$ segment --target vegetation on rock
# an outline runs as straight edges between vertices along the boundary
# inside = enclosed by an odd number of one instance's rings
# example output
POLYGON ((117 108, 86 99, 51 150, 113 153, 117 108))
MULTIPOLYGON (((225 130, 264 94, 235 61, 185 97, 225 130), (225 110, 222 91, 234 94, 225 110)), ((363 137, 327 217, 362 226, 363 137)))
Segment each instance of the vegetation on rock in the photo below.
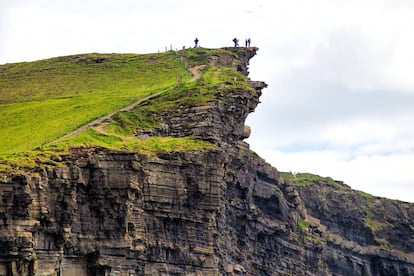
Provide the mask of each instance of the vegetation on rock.
POLYGON ((9 64, 2 66, 0 72, 0 119, 2 123, 0 127, 0 161, 3 167, 8 167, 7 163, 31 166, 35 164, 36 156, 51 156, 47 152, 65 152, 69 147, 82 145, 95 146, 121 150, 125 149, 142 151, 148 154, 171 150, 179 151, 212 148, 212 145, 193 137, 174 138, 170 137, 154 137, 150 139, 137 139, 132 136, 136 129, 150 129, 159 125, 157 114, 175 109, 179 106, 193 106, 202 105, 214 99, 217 93, 229 92, 235 89, 241 89, 256 92, 250 85, 247 78, 234 69, 217 65, 208 65, 210 55, 221 55, 236 57, 236 53, 221 49, 210 49, 198 48, 155 54, 138 55, 134 54, 90 54, 67 56, 32 62, 9 64), (52 142, 95 119, 111 113, 116 113, 103 125, 104 133, 99 133, 91 128, 73 137, 58 143, 52 142), (142 103, 136 108, 129 111, 116 112, 122 108, 140 99, 160 92, 164 91, 162 95, 142 103), (205 65, 196 80, 188 70, 190 66, 205 65))
POLYGON ((330 177, 321 177, 321 176, 309 173, 298 173, 294 174, 290 172, 281 172, 281 176, 285 179, 290 180, 292 181, 294 185, 304 187, 311 186, 315 183, 321 182, 331 186, 338 189, 350 189, 350 187, 346 185, 341 184, 330 177))
POLYGON ((257 105, 265 82, 251 82, 247 79, 249 59, 255 55, 257 48, 203 49, 199 48, 151 55, 111 55, 93 54, 58 58, 30 63, 1 65, 1 88, 0 119, 5 122, 0 128, 0 172, 0 196, 0 275, 52 275, 75 271, 79 274, 191 275, 245 274, 256 275, 414 275, 414 228, 412 224, 414 213, 412 204, 379 198, 352 189, 340 181, 307 173, 281 173, 250 150, 246 143, 245 120, 257 105))
POLYGON ((0 153, 15 153, 32 150, 54 140, 92 120, 115 111, 131 103, 140 98, 175 85, 178 74, 188 80, 190 76, 180 61, 180 57, 172 52, 158 54, 141 55, 125 54, 93 54, 69 56, 25 63, 7 64, 6 69, 0 71, 0 119, 2 123, 0 127, 0 153))

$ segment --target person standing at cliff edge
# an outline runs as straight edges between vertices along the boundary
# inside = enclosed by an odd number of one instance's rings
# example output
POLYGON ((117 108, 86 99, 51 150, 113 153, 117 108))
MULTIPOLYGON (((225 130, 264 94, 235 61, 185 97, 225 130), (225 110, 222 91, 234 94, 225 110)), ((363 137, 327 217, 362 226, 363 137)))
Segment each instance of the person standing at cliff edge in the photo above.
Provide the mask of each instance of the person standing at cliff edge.
POLYGON ((240 41, 236 38, 233 39, 234 45, 234 47, 237 48, 239 46, 238 41, 240 41))
POLYGON ((197 48, 198 47, 198 43, 199 41, 197 37, 196 37, 194 41, 195 45, 196 46, 193 48, 197 48))

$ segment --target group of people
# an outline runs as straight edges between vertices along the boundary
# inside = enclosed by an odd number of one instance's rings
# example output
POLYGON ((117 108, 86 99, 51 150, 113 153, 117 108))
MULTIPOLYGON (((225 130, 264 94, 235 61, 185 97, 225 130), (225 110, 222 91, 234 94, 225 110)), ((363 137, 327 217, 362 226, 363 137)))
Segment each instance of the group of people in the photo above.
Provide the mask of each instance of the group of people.
MULTIPOLYGON (((239 47, 239 40, 238 38, 235 38, 233 39, 234 47, 239 47)), ((245 39, 245 47, 250 47, 251 41, 251 39, 249 38, 247 39, 245 39)))
MULTIPOLYGON (((233 40, 234 46, 235 48, 239 47, 239 40, 238 38, 234 38, 233 40)), ((249 38, 247 39, 245 39, 245 47, 250 47, 251 43, 251 39, 249 38)), ((196 37, 194 41, 195 45, 194 48, 196 48, 200 47, 198 43, 199 43, 199 39, 196 37)))

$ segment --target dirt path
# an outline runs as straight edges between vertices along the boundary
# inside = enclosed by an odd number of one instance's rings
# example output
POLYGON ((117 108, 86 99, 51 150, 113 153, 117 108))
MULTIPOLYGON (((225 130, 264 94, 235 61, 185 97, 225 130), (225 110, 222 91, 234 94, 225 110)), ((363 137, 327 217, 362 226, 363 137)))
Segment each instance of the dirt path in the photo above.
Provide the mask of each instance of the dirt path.
MULTIPOLYGON (((50 144, 57 143, 75 136, 90 127, 96 127, 104 123, 104 121, 109 120, 112 116, 118 112, 123 111, 129 111, 141 103, 148 100, 153 98, 174 88, 176 86, 169 88, 151 95, 140 99, 137 101, 123 108, 104 116, 94 120, 65 135, 49 143, 50 144)), ((102 128, 102 133, 107 134, 103 130, 102 128)))
MULTIPOLYGON (((171 87, 156 93, 140 99, 133 103, 116 111, 102 117, 96 119, 63 136, 53 141, 48 143, 48 145, 60 142, 73 137, 90 127, 94 127, 96 131, 109 136, 109 133, 105 132, 104 127, 108 124, 104 121, 109 121, 112 116, 117 113, 123 111, 129 111, 131 110, 141 103, 151 99, 160 95, 175 88, 176 86, 171 87)), ((189 82, 195 81, 195 80, 199 79, 201 75, 199 71, 205 68, 205 65, 200 65, 188 69, 192 73, 193 77, 189 82)))
POLYGON ((189 68, 189 70, 193 75, 193 79, 189 81, 194 81, 200 78, 201 74, 200 75, 200 70, 202 70, 206 68, 206 65, 197 65, 199 66, 195 66, 191 68, 189 68))

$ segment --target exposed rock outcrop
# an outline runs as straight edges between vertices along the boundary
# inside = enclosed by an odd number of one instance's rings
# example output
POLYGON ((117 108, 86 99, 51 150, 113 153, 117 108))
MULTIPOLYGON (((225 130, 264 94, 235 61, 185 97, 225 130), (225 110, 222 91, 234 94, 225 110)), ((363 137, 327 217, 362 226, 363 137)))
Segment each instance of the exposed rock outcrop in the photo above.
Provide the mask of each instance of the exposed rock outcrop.
MULTIPOLYGON (((323 182, 316 182, 306 187, 296 187, 292 181, 283 179, 278 171, 250 150, 243 140, 250 133, 244 125, 245 118, 258 104, 261 91, 266 85, 262 82, 250 82, 256 93, 240 89, 231 93, 218 93, 215 100, 204 106, 186 106, 160 115, 160 126, 149 135, 198 136, 215 144, 217 149, 182 152, 166 152, 151 156, 129 151, 112 151, 101 148, 74 148, 71 153, 57 159, 58 166, 41 166, 37 169, 18 173, 2 173, 0 180, 0 275, 276 275, 414 275, 413 238, 414 206, 411 204, 366 197, 349 189, 340 189, 323 182)), ((248 60, 256 53, 256 48, 228 49, 237 55, 212 56, 209 60, 211 64, 231 66, 247 75, 248 60)))

